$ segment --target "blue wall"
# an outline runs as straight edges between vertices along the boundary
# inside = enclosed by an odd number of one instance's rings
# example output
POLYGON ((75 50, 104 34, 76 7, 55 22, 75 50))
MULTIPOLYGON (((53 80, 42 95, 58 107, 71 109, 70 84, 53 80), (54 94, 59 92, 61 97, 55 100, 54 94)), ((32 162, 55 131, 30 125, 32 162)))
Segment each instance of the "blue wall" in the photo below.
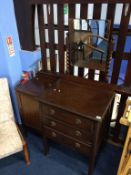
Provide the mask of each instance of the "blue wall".
POLYGON ((34 52, 23 50, 20 51, 20 56, 21 60, 22 70, 31 71, 29 70, 35 69, 36 66, 39 60, 41 60, 41 54, 40 50, 32 51, 34 52))
POLYGON ((0 76, 4 76, 9 75, 8 71, 7 60, 5 59, 5 55, 4 50, 3 43, 1 35, 1 32, 0 34, 0 76))
POLYGON ((16 99, 15 91, 15 87, 21 78, 22 72, 23 70, 27 70, 31 68, 29 67, 33 67, 32 65, 36 63, 39 58, 40 60, 40 53, 39 51, 31 52, 21 51, 20 45, 17 28, 16 23, 15 14, 14 9, 13 0, 5 0, 1 2, 0 11, 0 23, 1 21, 0 30, 0 77, 7 77, 9 81, 10 90, 16 118, 16 120, 21 123, 16 99), (9 56, 8 49, 7 45, 6 40, 8 36, 12 36, 15 51, 15 55, 12 57, 9 56))
POLYGON ((2 3, 0 7, 0 19, 1 23, 0 28, 0 76, 3 77, 3 76, 7 77, 9 81, 9 85, 11 90, 12 99, 14 108, 15 115, 17 120, 20 122, 20 118, 19 116, 18 109, 16 101, 15 93, 14 88, 16 84, 19 80, 21 76, 22 69, 21 64, 19 53, 20 47, 17 30, 15 17, 14 12, 13 1, 11 0, 7 0, 0 2, 2 3), (8 36, 10 36, 12 37, 15 51, 15 55, 12 57, 9 56, 8 49, 7 45, 6 40, 8 36))

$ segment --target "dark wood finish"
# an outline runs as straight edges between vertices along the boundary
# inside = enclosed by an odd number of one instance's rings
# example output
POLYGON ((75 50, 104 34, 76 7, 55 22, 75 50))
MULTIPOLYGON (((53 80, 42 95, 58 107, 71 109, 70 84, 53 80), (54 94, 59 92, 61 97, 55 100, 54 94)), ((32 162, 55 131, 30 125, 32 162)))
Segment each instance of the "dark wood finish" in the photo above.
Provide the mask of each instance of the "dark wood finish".
POLYGON ((86 155, 90 156, 89 170, 87 174, 92 175, 95 162, 95 158, 98 151, 100 145, 104 137, 107 132, 106 127, 109 128, 109 114, 109 109, 112 103, 114 93, 105 89, 103 91, 98 85, 97 87, 98 82, 94 82, 95 86, 91 88, 87 85, 81 84, 80 85, 81 81, 77 81, 80 83, 73 82, 76 80, 72 81, 69 77, 62 76, 56 83, 53 88, 47 90, 45 94, 42 95, 39 99, 41 102, 41 106, 42 110, 41 114, 43 130, 43 134, 45 139, 50 139, 70 147, 86 155), (79 99, 83 99, 80 102, 79 99))
POLYGON ((131 8, 131 4, 129 4, 129 9, 127 14, 125 17, 125 11, 126 5, 124 5, 122 13, 122 17, 120 25, 120 30, 118 40, 116 52, 116 57, 114 61, 113 71, 112 75, 113 73, 112 79, 112 83, 116 83, 116 85, 118 80, 120 68, 122 60, 122 57, 124 50, 126 38, 126 34, 128 30, 128 26, 130 17, 131 8))
MULTIPOLYGON (((119 32, 120 28, 115 28, 115 26, 112 26, 112 30, 113 34, 118 35, 119 35, 119 32)), ((115 5, 114 4, 110 4, 108 5, 108 9, 111 9, 109 8, 111 5, 114 10, 115 10, 115 5), (112 5, 113 5, 113 6, 112 6, 112 5)), ((53 29, 58 30, 58 25, 56 24, 54 24, 53 29)), ((131 29, 128 29, 127 36, 130 36, 131 34, 131 29)), ((44 29, 48 29, 48 24, 45 24, 43 27, 44 29)), ((64 30, 68 30, 68 25, 64 25, 64 30)), ((107 19, 110 19, 110 17, 108 18, 107 16, 107 19)), ((109 12, 111 10, 109 10, 107 11, 109 12)), ((112 15, 110 13, 107 14, 110 15, 108 14, 112 15)), ((114 11, 113 11, 114 13, 116 12, 114 11)), ((113 14, 112 16, 114 17, 113 14)))
POLYGON ((23 133, 21 129, 21 126, 16 125, 17 129, 18 132, 22 142, 23 148, 24 158, 27 165, 31 164, 30 163, 30 159, 28 150, 27 143, 24 137, 23 138, 23 133))
POLYGON ((64 46, 64 8, 63 4, 59 4, 61 5, 58 5, 58 32, 59 30, 58 35, 58 44, 59 58, 59 71, 60 73, 64 73, 65 72, 64 67, 64 62, 65 64, 64 59, 64 49, 65 51, 64 46))
MULTIPOLYGON (((123 54, 123 60, 129 60, 130 54, 131 53, 125 52, 123 54)), ((58 44, 54 44, 55 51, 56 50, 58 50, 58 44)), ((115 58, 116 57, 116 53, 117 52, 113 51, 113 56, 111 57, 115 58)), ((49 43, 45 42, 46 49, 47 48, 49 48, 49 43)), ((66 51, 66 45, 64 45, 64 51, 66 51)), ((57 27, 57 29, 58 29, 58 28, 57 27)), ((44 53, 44 55, 45 55, 45 54, 44 53)))
POLYGON ((48 4, 47 7, 48 24, 49 26, 48 32, 49 44, 50 56, 50 60, 51 70, 52 72, 56 72, 56 59, 54 45, 54 35, 53 24, 54 26, 53 18, 54 12, 53 8, 53 4, 51 3, 52 4, 48 4))
MULTIPOLYGON (((67 60, 69 60, 69 64, 78 66, 78 73, 82 74, 78 76, 83 76, 84 68, 88 68, 88 78, 90 79, 94 79, 96 74, 95 70, 99 70, 100 72, 98 76, 100 81, 104 81, 107 82, 108 80, 108 72, 109 72, 112 53, 113 48, 111 47, 112 45, 112 40, 110 40, 110 20, 105 20, 106 26, 107 24, 105 35, 106 35, 105 38, 99 36, 99 32, 98 30, 98 35, 90 31, 91 30, 87 31, 81 29, 82 25, 82 23, 81 18, 79 21, 80 25, 80 29, 75 31, 74 18, 71 18, 69 21, 69 33, 67 38, 67 42, 68 50, 69 53, 67 57, 67 60), (95 43, 93 43, 93 36, 97 36, 96 37, 98 41, 99 37, 103 39, 104 42, 106 42, 105 44, 107 47, 107 52, 105 48, 106 55, 107 54, 105 61, 103 57, 100 58, 99 56, 99 59, 93 58, 93 52, 97 51, 101 53, 104 53, 104 50, 103 50, 96 46, 97 42, 95 43), (88 44, 85 44, 85 40, 86 42, 88 44)), ((96 19, 92 21, 94 21, 98 24, 98 20, 96 19)), ((95 16, 98 15, 98 8, 95 15, 95 16)), ((87 21, 87 25, 91 20, 92 19, 88 20, 87 21)), ((96 29, 99 30, 99 27, 96 29)), ((86 9, 88 8, 86 7, 85 7, 86 9)), ((100 7, 102 6, 97 6, 100 7)))
MULTIPOLYGON (((78 3, 79 5, 80 2, 84 4, 85 3, 86 5, 87 1, 87 0, 80 0, 82 1, 78 0, 70 0, 72 1, 66 0, 52 0, 54 1, 50 0, 29 0, 30 4, 35 4, 33 3, 39 4, 46 3, 46 4, 54 2, 52 3, 64 4, 62 3, 74 4, 78 3)), ((130 0, 108 0, 108 3, 130 3, 130 0)), ((107 3, 107 0, 88 0, 88 4, 89 3, 107 3)))
MULTIPOLYGON (((107 132, 109 127, 110 115, 112 103, 114 96, 114 86, 111 86, 105 83, 100 83, 90 80, 86 80, 82 78, 78 77, 68 76, 67 75, 59 76, 42 72, 40 72, 35 79, 32 80, 23 85, 20 85, 16 88, 17 96, 20 97, 24 94, 24 96, 31 97, 33 101, 35 99, 39 105, 39 116, 41 119, 41 124, 42 128, 41 133, 43 134, 44 142, 44 153, 47 154, 49 150, 48 139, 53 140, 61 144, 63 144, 90 157, 90 159, 88 175, 92 175, 95 162, 96 155, 103 140, 107 136, 107 132)), ((28 120, 25 120, 25 124, 37 130, 37 127, 31 126, 35 124, 31 121, 34 121, 34 115, 31 114, 34 113, 34 107, 32 107, 32 102, 30 99, 30 104, 32 111, 32 113, 28 107, 30 115, 30 125, 28 120)), ((20 111, 27 111, 27 100, 22 105, 18 97, 18 100, 20 111)), ((22 112, 20 112, 22 117, 26 118, 22 112)), ((37 117, 38 121, 40 119, 37 117)))
POLYGON ((43 27, 44 19, 43 9, 43 5, 38 5, 37 7, 38 17, 39 31, 40 38, 41 52, 42 62, 42 66, 43 70, 45 70, 46 72, 47 68, 47 58, 46 60, 47 57, 46 52, 46 48, 45 35, 43 27))
POLYGON ((34 97, 33 97, 29 95, 27 95, 23 93, 24 94, 20 93, 17 93, 17 95, 19 103, 20 113, 22 117, 22 122, 23 122, 25 126, 30 127, 38 131, 39 133, 41 130, 41 126, 39 114, 39 105, 38 101, 35 100, 34 97), (24 109, 23 107, 24 105, 24 109))
MULTIPOLYGON (((107 15, 107 20, 108 18, 111 22, 111 24, 110 37, 113 37, 112 36, 113 26, 113 22, 115 15, 115 4, 108 4, 107 15)), ((111 38, 110 38, 110 39, 111 39, 111 38)))
POLYGON ((69 136, 63 134, 63 132, 58 132, 60 131, 52 129, 49 127, 44 127, 43 130, 45 136, 46 134, 46 137, 57 142, 61 144, 61 143, 67 146, 67 145, 73 149, 78 151, 87 155, 88 155, 92 154, 90 153, 91 145, 86 144, 80 141, 81 140, 76 140, 73 138, 69 136))
POLYGON ((39 111, 40 111, 39 106, 38 100, 35 98, 42 93, 42 91, 52 85, 51 83, 53 83, 57 79, 55 75, 50 75, 49 79, 48 77, 47 79, 48 75, 41 73, 43 72, 39 73, 39 80, 37 80, 37 78, 31 81, 27 84, 23 85, 25 86, 18 85, 16 89, 17 99, 19 105, 19 109, 22 121, 25 126, 36 130, 39 133, 41 133, 41 125, 39 111), (44 83, 41 83, 42 82, 44 83))
MULTIPOLYGON (((101 4, 94 4, 94 10, 93 15, 93 19, 100 19, 101 15, 101 4)), ((93 70, 89 70, 89 77, 90 79, 94 79, 95 72, 95 68, 94 70, 92 69, 93 70)), ((102 71, 100 71, 100 74, 99 77, 100 75, 99 80, 101 81, 105 81, 105 73, 102 71)))
POLYGON ((105 82, 103 81, 108 80, 108 76, 107 78, 105 72, 101 71, 100 70, 99 81, 105 82))
MULTIPOLYGON (((80 14, 82 18, 86 15, 86 8, 85 8, 89 3, 93 3, 94 5, 94 11, 93 18, 100 18, 101 10, 102 3, 108 3, 107 15, 107 19, 111 19, 112 24, 111 27, 113 31, 111 32, 117 32, 117 33, 120 37, 120 38, 124 38, 128 35, 130 34, 130 30, 128 26, 129 17, 130 11, 131 13, 131 8, 129 8, 127 16, 124 16, 124 9, 122 15, 120 27, 118 29, 113 27, 113 25, 115 14, 115 7, 117 3, 123 3, 125 8, 128 2, 130 5, 130 0, 109 0, 108 2, 105 0, 87 0, 89 1, 83 0, 75 0, 71 1, 65 0, 29 0, 27 1, 23 0, 22 2, 18 2, 18 0, 14 0, 15 9, 19 33, 20 37, 21 45, 23 49, 31 50, 35 49, 34 36, 34 19, 35 5, 39 5, 46 4, 46 5, 51 4, 49 5, 57 4, 58 8, 58 12, 60 7, 67 3, 69 4, 69 17, 75 18, 75 5, 76 3, 80 4, 81 8, 81 14, 80 14), (118 34, 122 33, 121 36, 118 34)), ((121 61, 124 59, 129 59, 129 56, 128 58, 129 53, 124 53, 124 49, 125 43, 124 41, 122 45, 121 39, 118 42, 117 46, 118 46, 116 54, 113 55, 115 59, 115 62, 113 70, 113 77, 112 81, 113 83, 117 83, 117 81, 120 69, 121 61)), ((59 54, 62 54, 62 59, 60 59, 61 64, 60 71, 64 72, 63 71, 63 61, 64 50, 65 46, 62 46, 63 41, 59 41, 60 43, 58 48, 59 54)), ((45 43, 46 47, 52 50, 51 51, 51 53, 54 53, 55 47, 54 43, 51 43, 52 47, 53 48, 50 48, 50 41, 49 43, 45 43)), ((53 30, 58 27, 58 24, 57 27, 53 24, 50 25, 47 24, 42 26, 48 29, 49 29, 51 25, 52 30, 53 30)), ((61 29, 59 28, 61 34, 60 35, 65 31, 63 30, 68 30, 68 26, 64 26, 64 28, 61 24, 61 29)), ((80 68, 78 73, 79 77, 83 75, 83 69, 80 68)), ((61 18, 59 18, 57 22, 63 24, 59 20, 64 20, 61 18)), ((43 60, 43 67, 44 67, 46 59, 43 60)), ((72 70, 71 72, 73 75, 73 67, 71 66, 72 70)), ((55 61, 55 55, 52 57, 54 57, 53 61, 55 61)), ((44 58, 46 58, 45 51, 44 53, 45 57, 44 58)), ((61 55, 59 55, 59 58, 61 58, 61 55)), ((43 54, 42 53, 42 57, 43 59, 43 54)), ((64 37, 60 37, 60 39, 62 38, 64 37)), ((62 11, 61 8, 60 11, 62 11)), ((41 46, 42 48, 42 43, 41 46)))
POLYGON ((34 5, 30 5, 28 1, 26 0, 18 1, 20 0, 14 0, 15 13, 17 22, 17 26, 18 28, 20 41, 21 47, 24 50, 31 50, 29 51, 35 50, 36 46, 35 48, 34 30, 34 19, 35 7, 34 5))
POLYGON ((93 137, 93 133, 95 128, 94 127, 92 123, 91 127, 93 128, 89 128, 91 129, 86 131, 88 132, 82 131, 84 130, 73 128, 75 127, 73 123, 72 128, 71 127, 69 131, 69 129, 70 125, 66 124, 64 123, 66 122, 63 122, 55 120, 54 120, 53 116, 51 119, 51 117, 47 117, 43 119, 46 119, 42 122, 45 123, 46 126, 58 131, 63 133, 65 135, 69 135, 75 139, 77 139, 78 140, 86 143, 86 142, 91 145, 91 142, 93 137), (92 138, 91 136, 92 134, 92 138))
MULTIPOLYGON (((85 19, 87 19, 87 6, 88 8, 87 4, 81 4, 80 17, 80 18, 85 19)), ((78 69, 78 75, 82 77, 83 77, 84 73, 84 68, 80 67, 78 69)))
POLYGON ((95 158, 97 151, 98 147, 97 149, 97 145, 98 145, 100 141, 99 142, 100 136, 100 129, 101 131, 100 126, 98 123, 96 123, 95 128, 96 132, 94 134, 93 143, 92 148, 92 152, 91 150, 92 154, 92 155, 89 162, 89 168, 88 175, 94 174, 93 173, 93 171, 95 162, 95 158))
MULTIPOLYGON (((69 7, 69 18, 75 18, 75 4, 70 4, 69 7)), ((72 76, 74 73, 74 68, 70 63, 69 61, 69 72, 72 76)))
POLYGON ((130 86, 131 84, 131 77, 130 79, 131 73, 131 53, 130 51, 129 57, 127 69, 126 74, 125 81, 125 85, 130 86))
POLYGON ((93 15, 93 19, 100 19, 101 15, 101 4, 94 4, 94 10, 93 15))
POLYGON ((26 141, 23 146, 23 149, 25 161, 27 165, 31 165, 30 164, 29 152, 28 151, 26 141))
POLYGON ((54 120, 59 121, 59 120, 64 123, 66 122, 66 123, 70 125, 74 125, 74 127, 76 127, 80 129, 87 130, 90 132, 94 131, 93 130, 93 125, 92 120, 87 120, 86 118, 86 121, 84 117, 83 119, 81 116, 75 114, 75 116, 73 113, 62 110, 60 110, 60 109, 53 106, 53 108, 51 105, 51 107, 48 105, 44 105, 43 104, 42 109, 46 115, 50 116, 51 119, 53 117, 54 120))
MULTIPOLYGON (((94 3, 95 7, 99 6, 100 7, 102 3, 107 3, 108 3, 107 18, 107 19, 111 19, 112 24, 111 22, 112 33, 117 32, 117 35, 120 35, 118 42, 119 42, 117 45, 118 47, 116 52, 114 52, 113 57, 115 58, 115 62, 113 70, 113 77, 112 82, 116 84, 118 77, 120 69, 121 61, 126 59, 127 60, 131 59, 130 58, 129 53, 125 53, 123 48, 125 47, 125 42, 122 41, 121 38, 124 38, 131 33, 129 28, 128 27, 129 16, 130 15, 124 16, 124 12, 123 11, 121 24, 119 29, 113 28, 113 24, 115 13, 115 9, 116 3, 122 3, 124 4, 129 3, 130 5, 130 0, 110 0, 107 2, 107 0, 87 0, 89 1, 83 0, 74 0, 70 1, 66 0, 30 0, 26 1, 24 0, 20 2, 18 0, 14 0, 15 10, 16 14, 17 24, 18 27, 20 40, 22 49, 29 50, 34 50, 35 48, 34 35, 34 17, 35 5, 49 4, 53 4, 55 3, 59 6, 63 6, 63 4, 68 3, 69 5, 69 17, 75 18, 75 4, 77 3, 81 5, 81 13, 83 14, 86 12, 82 12, 84 8, 84 4, 86 6, 90 3, 94 3), (123 33, 126 32, 125 34, 123 33)), ((45 53, 46 48, 50 48, 50 44, 49 43, 41 42, 42 54, 43 70, 46 70, 46 51, 45 53)), ((125 85, 130 84, 130 73, 131 67, 130 62, 129 60, 128 68, 126 76, 125 85)), ((67 48, 64 46, 58 47, 58 45, 53 43, 52 43, 53 50, 56 49, 61 49, 60 53, 63 55, 63 50, 67 48)), ((63 30, 63 25, 60 33, 64 33, 61 31, 64 30, 68 30, 68 26, 64 26, 63 30)), ((51 25, 54 31, 54 29, 59 29, 58 25, 51 25)), ((45 24, 47 25, 43 25, 43 31, 45 28, 49 29, 49 24, 45 24)), ((96 17, 100 16, 100 10, 98 10, 99 12, 96 12, 96 17)), ((71 74, 73 74, 73 67, 72 65, 70 69, 71 74)), ((83 68, 82 71, 79 71, 79 75, 82 76, 83 74, 83 68)), ((103 76, 101 72, 100 77, 100 79, 103 79, 103 76)), ((62 66, 59 70, 63 72, 63 67, 62 66)), ((128 11, 128 15, 131 11, 131 7, 128 11)), ((63 61, 61 58, 61 63, 63 66, 63 61)), ((63 20, 60 18, 58 21, 59 24, 59 20, 63 20)), ((58 41, 62 43, 64 42, 62 41, 58 41)), ((97 9, 98 8, 94 8, 96 9, 95 11, 97 11, 97 9)), ((41 28, 42 30, 42 25, 41 28)), ((93 75, 92 73, 90 74, 93 75)))

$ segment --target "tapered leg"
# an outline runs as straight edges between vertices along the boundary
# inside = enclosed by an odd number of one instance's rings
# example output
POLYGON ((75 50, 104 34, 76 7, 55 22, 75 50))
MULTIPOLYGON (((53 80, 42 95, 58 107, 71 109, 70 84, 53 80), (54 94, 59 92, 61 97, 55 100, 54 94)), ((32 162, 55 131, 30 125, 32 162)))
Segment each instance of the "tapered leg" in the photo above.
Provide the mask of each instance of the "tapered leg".
POLYGON ((100 126, 101 126, 100 122, 96 122, 95 127, 94 135, 92 149, 91 153, 90 158, 89 166, 88 175, 92 175, 93 173, 94 168, 95 164, 96 155, 97 151, 98 143, 99 134, 100 130, 100 126))
POLYGON ((94 168, 95 164, 95 157, 97 156, 92 155, 90 158, 89 166, 88 175, 92 175, 93 173, 94 168))
POLYGON ((27 144, 26 143, 23 145, 23 149, 25 161, 28 166, 30 163, 29 153, 27 148, 27 144))
POLYGON ((47 138, 43 138, 44 150, 44 155, 47 155, 49 151, 48 140, 47 138))

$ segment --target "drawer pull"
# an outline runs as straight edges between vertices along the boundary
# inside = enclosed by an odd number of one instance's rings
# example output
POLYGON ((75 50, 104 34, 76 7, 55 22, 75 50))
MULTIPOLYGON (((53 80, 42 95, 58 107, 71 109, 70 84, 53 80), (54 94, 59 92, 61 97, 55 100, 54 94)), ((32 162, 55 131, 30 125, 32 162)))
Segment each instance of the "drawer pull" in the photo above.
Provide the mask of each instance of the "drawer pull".
POLYGON ((76 119, 75 123, 78 125, 79 125, 83 122, 79 119, 76 119))
POLYGON ((75 131, 76 136, 82 136, 82 133, 81 132, 77 130, 76 133, 75 131))
POLYGON ((56 133, 54 132, 52 132, 52 137, 56 137, 56 133))
POLYGON ((50 115, 54 115, 55 114, 55 110, 54 109, 50 109, 50 115))
POLYGON ((52 127, 56 126, 56 122, 52 121, 51 122, 51 126, 54 126, 52 127))
POLYGON ((76 148, 80 148, 80 144, 79 143, 75 143, 75 146, 76 148))

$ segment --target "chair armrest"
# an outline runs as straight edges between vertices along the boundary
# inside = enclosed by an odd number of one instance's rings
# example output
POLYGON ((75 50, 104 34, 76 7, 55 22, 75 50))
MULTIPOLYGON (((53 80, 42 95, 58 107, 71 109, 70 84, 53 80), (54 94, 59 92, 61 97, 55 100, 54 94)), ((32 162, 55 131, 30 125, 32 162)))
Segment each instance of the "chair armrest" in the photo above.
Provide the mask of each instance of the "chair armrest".
POLYGON ((98 48, 91 45, 87 44, 87 47, 91 47, 90 48, 95 50, 99 52, 104 54, 104 51, 103 50, 98 48))

